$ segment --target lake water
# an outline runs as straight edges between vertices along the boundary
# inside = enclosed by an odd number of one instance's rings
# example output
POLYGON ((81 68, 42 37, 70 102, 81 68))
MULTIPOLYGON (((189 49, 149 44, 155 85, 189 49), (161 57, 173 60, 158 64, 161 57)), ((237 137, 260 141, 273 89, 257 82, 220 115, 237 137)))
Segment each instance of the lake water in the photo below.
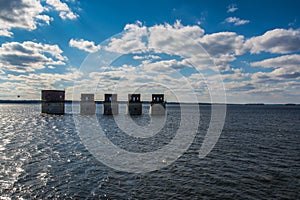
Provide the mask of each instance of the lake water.
MULTIPOLYGON (((40 115, 40 104, 0 104, 0 199, 14 199, 18 198, 29 199, 82 199, 218 199, 300 199, 300 106, 228 106, 226 119, 223 131, 213 150, 205 158, 200 159, 198 154, 210 120, 210 106, 200 106, 201 116, 197 133, 191 145, 185 153, 174 162, 161 169, 146 173, 130 173, 116 170, 97 160, 87 149, 81 140, 75 125, 70 105, 66 105, 67 114, 60 116, 40 115)), ((180 121, 180 106, 168 106, 168 115, 165 127, 161 133, 150 138, 134 139, 119 131, 113 117, 109 116, 97 115, 98 122, 105 128, 106 134, 115 144, 128 151, 146 152, 158 149, 168 143, 174 136, 180 121)), ((149 121, 149 114, 144 114, 133 119, 138 125, 146 125, 149 121)), ((97 105, 97 111, 101 113, 101 105, 97 105)), ((144 111, 148 111, 148 105, 143 106, 144 111)))

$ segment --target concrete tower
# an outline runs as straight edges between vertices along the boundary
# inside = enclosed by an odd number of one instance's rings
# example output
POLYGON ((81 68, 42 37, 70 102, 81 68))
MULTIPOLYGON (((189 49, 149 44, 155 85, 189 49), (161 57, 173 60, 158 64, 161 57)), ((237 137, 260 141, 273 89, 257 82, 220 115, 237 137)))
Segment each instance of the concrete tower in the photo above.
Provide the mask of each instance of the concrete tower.
POLYGON ((166 110, 166 107, 164 99, 164 94, 152 94, 152 99, 150 105, 150 113, 154 115, 164 115, 166 110))
POLYGON ((42 96, 42 113, 53 114, 64 114, 65 110, 65 104, 64 106, 65 100, 65 91, 57 90, 42 90, 41 94, 42 96))
POLYGON ((81 94, 80 110, 80 114, 87 115, 94 115, 96 110, 96 105, 94 99, 94 94, 81 94))
POLYGON ((141 95, 139 94, 128 94, 127 110, 127 114, 134 115, 141 115, 142 113, 142 108, 141 95))
POLYGON ((106 94, 104 95, 103 110, 103 114, 106 115, 114 115, 119 113, 119 105, 117 99, 117 94, 106 94))

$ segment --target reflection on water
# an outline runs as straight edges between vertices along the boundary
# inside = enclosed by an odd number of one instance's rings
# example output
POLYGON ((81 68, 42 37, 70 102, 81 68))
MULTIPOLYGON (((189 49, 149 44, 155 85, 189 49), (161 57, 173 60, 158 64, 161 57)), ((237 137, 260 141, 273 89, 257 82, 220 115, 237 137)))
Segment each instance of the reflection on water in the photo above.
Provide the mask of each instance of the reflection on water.
MULTIPOLYGON (((198 153, 210 120, 210 106, 200 106, 201 118, 198 132, 190 148, 175 162, 160 170, 144 174, 134 174, 117 171, 108 167, 95 159, 87 150, 81 141, 75 127, 72 114, 67 114, 62 116, 40 115, 40 105, 0 104, 0 198, 22 198, 26 199, 37 198, 70 198, 139 199, 165 199, 174 198, 178 199, 225 198, 267 199, 273 198, 299 199, 300 177, 300 138, 299 134, 300 126, 300 107, 258 106, 229 106, 225 126, 220 139, 211 153, 203 159, 199 159, 198 153)), ((171 124, 161 134, 153 135, 149 138, 135 139, 119 131, 113 117, 97 115, 98 122, 104 126, 107 137, 115 144, 125 149, 133 151, 150 151, 166 144, 173 136, 174 132, 178 127, 180 109, 175 106, 170 106, 167 122, 171 124)), ((145 114, 133 119, 139 125, 149 125, 149 116, 145 114)), ((67 105, 67 112, 71 113, 71 106, 67 105)), ((98 105, 97 111, 101 113, 101 106, 98 105)), ((149 108, 144 106, 144 112, 149 108)))

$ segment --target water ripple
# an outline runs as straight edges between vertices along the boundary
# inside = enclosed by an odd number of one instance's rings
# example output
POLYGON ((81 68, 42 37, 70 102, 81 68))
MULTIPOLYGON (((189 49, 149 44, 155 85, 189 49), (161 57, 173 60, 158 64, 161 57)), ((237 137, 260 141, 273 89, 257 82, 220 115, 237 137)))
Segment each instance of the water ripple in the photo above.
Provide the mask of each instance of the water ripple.
MULTIPOLYGON (((72 115, 68 114, 62 116, 40 115, 40 105, 2 104, 0 108, 0 199, 7 199, 64 199, 68 198, 77 199, 218 199, 299 199, 300 177, 300 108, 296 108, 272 106, 258 107, 252 106, 229 106, 225 126, 220 139, 211 153, 203 159, 199 159, 198 152, 209 124, 210 106, 201 106, 201 119, 197 136, 189 149, 175 162, 163 169, 145 174, 132 174, 113 170, 95 159, 87 150, 81 141, 76 131, 72 115)), ((179 109, 174 106, 170 108, 171 114, 169 120, 170 126, 162 130, 162 134, 154 136, 148 140, 144 139, 134 141, 131 137, 122 133, 116 126, 111 118, 97 115, 99 122, 105 124, 107 136, 117 145, 126 149, 139 152, 154 150, 160 145, 167 143, 174 135, 177 125, 179 109)), ((147 115, 136 119, 138 124, 146 124, 149 120, 147 115)), ((65 109, 70 112, 70 105, 65 109)))

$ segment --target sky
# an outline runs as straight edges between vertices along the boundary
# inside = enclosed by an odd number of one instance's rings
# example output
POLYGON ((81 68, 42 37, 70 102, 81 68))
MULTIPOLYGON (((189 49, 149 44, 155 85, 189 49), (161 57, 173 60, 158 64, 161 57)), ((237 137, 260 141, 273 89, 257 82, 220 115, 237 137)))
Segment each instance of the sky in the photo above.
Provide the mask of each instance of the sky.
POLYGON ((167 101, 201 102, 254 103, 300 103, 300 16, 299 12, 300 2, 295 0, 276 1, 266 0, 238 1, 228 0, 204 0, 200 1, 184 0, 160 0, 142 1, 132 0, 128 1, 118 0, 81 1, 77 0, 0 0, 0 99, 39 100, 43 89, 53 89, 66 90, 66 99, 79 99, 80 93, 96 93, 96 100, 103 100, 103 93, 118 93, 118 100, 127 100, 127 93, 142 93, 142 100, 148 101, 152 93, 165 93, 167 101))

